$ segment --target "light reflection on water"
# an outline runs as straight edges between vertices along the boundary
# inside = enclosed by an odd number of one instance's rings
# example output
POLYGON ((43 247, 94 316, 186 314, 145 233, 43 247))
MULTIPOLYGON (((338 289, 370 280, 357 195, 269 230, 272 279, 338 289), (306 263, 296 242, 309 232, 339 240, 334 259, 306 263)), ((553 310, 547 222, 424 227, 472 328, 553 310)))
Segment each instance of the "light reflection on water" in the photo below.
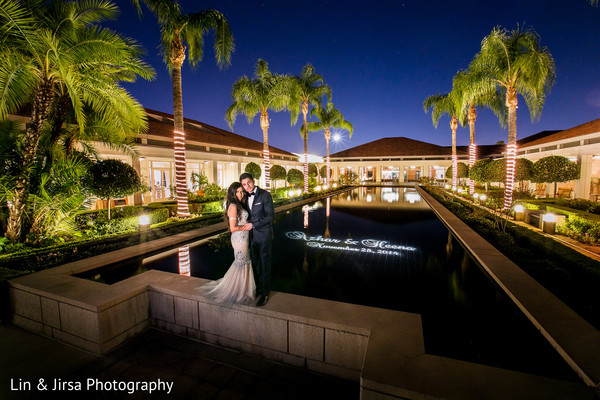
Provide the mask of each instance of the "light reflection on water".
MULTIPOLYGON (((362 187, 354 190, 276 215, 274 227, 273 256, 273 290, 277 291, 421 314, 427 352, 434 354, 564 379, 577 380, 571 371, 511 302, 497 288, 464 251, 413 187, 362 187)), ((175 272, 184 271, 192 276, 213 279, 221 278, 234 260, 229 234, 223 234, 207 243, 189 248, 189 262, 185 251, 164 258, 156 257, 143 264, 145 268, 175 272)))

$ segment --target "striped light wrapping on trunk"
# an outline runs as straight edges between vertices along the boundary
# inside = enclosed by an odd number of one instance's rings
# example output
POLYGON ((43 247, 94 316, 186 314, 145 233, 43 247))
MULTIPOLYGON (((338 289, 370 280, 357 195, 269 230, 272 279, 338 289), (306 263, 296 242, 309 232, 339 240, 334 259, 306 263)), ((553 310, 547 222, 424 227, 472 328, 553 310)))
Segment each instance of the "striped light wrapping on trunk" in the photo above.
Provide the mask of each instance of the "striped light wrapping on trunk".
POLYGON ((506 175, 504 203, 503 209, 507 210, 511 208, 512 204, 513 189, 514 185, 515 172, 517 147, 516 143, 511 143, 507 145, 506 170, 506 175))
MULTIPOLYGON (((476 161, 476 144, 472 143, 469 146, 469 168, 473 168, 472 167, 476 161)), ((475 191, 474 189, 475 183, 472 179, 468 179, 469 191, 469 195, 473 195, 475 191)))
POLYGON ((304 193, 308 193, 308 155, 306 152, 304 155, 304 193))
POLYGON ((328 155, 326 158, 326 183, 329 187, 330 185, 330 158, 328 155))
POLYGON ((179 265, 179 275, 187 276, 191 276, 190 271, 190 264, 189 245, 184 245, 186 246, 180 247, 178 248, 179 262, 178 267, 179 265))
POLYGON ((175 168, 176 197, 177 203, 177 215, 184 217, 190 216, 187 199, 186 161, 185 158, 185 133, 180 131, 174 130, 174 146, 175 168))
POLYGON ((270 153, 268 149, 264 150, 263 151, 263 159, 265 171, 265 190, 269 190, 271 186, 270 177, 270 153))
POLYGON ((452 155, 452 190, 456 190, 458 185, 458 174, 457 155, 452 155))

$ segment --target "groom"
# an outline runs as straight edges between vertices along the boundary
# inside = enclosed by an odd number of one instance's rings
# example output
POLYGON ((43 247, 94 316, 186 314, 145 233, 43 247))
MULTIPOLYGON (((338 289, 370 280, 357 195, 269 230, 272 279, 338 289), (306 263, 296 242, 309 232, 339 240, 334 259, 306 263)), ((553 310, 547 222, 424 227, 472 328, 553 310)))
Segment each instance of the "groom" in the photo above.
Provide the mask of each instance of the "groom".
POLYGON ((271 286, 271 245, 273 237, 273 231, 274 207, 271 193, 256 186, 253 177, 250 173, 243 173, 240 177, 240 182, 248 195, 248 207, 250 215, 249 222, 245 225, 251 229, 251 255, 257 290, 257 306, 263 306, 268 302, 271 286))

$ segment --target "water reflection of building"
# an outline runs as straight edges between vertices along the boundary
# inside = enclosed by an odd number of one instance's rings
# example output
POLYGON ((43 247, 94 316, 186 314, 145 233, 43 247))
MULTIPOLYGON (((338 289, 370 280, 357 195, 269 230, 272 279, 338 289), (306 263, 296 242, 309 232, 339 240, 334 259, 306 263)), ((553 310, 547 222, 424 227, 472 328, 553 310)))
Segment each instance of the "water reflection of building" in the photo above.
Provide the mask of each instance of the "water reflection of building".
POLYGON ((405 187, 365 186, 336 197, 331 200, 332 205, 339 207, 357 207, 380 208, 410 208, 427 209, 428 207, 422 200, 420 195, 414 187, 405 187))

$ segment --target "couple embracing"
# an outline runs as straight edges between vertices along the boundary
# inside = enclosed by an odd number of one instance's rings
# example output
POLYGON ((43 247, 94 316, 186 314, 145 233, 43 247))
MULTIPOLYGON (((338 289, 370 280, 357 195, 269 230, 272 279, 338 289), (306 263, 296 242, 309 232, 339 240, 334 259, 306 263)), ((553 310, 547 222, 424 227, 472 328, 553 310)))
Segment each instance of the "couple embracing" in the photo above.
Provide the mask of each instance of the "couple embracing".
POLYGON ((256 186, 252 175, 244 172, 240 177, 240 182, 235 182, 231 184, 227 192, 225 204, 225 212, 228 226, 231 233, 231 241, 234 252, 234 262, 226 273, 223 278, 206 284, 203 289, 207 296, 215 301, 231 303, 235 302, 248 304, 256 301, 257 306, 264 306, 269 299, 271 284, 271 245, 273 237, 273 229, 274 207, 271 193, 256 186))

